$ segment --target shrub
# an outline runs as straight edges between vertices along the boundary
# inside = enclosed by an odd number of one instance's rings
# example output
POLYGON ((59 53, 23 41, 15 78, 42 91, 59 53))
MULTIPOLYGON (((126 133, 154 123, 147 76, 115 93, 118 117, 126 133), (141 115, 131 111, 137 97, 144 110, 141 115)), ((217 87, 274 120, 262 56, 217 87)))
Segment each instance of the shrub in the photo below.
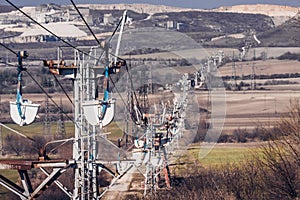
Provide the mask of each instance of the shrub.
POLYGON ((299 53, 295 53, 287 52, 277 58, 280 60, 298 60, 299 62, 300 58, 300 54, 299 53))

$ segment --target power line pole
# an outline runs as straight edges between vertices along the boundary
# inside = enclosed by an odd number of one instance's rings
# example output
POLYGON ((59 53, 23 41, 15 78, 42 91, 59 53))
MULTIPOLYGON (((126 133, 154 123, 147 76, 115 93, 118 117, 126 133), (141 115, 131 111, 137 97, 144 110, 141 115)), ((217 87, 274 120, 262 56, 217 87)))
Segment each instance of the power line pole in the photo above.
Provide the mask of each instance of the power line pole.
POLYGON ((232 69, 232 74, 231 81, 232 89, 235 90, 237 86, 236 77, 236 67, 235 63, 234 52, 233 53, 232 62, 233 60, 232 69))
POLYGON ((44 121, 44 125, 43 129, 44 135, 50 135, 51 125, 51 123, 49 115, 49 99, 47 95, 45 95, 45 110, 44 121))
MULTIPOLYGON (((2 134, 2 126, 0 126, 0 145, 1 155, 3 155, 3 142, 2 137, 3 139, 2 134)), ((2 100, 0 95, 0 108, 1 108, 2 100)), ((1 109, 0 110, 0 116, 1 114, 1 109)))
POLYGON ((140 71, 140 75, 141 87, 139 89, 139 100, 142 112, 143 113, 148 113, 149 109, 148 91, 148 79, 147 74, 145 70, 141 70, 143 71, 140 71))
POLYGON ((253 61, 252 66, 251 81, 251 90, 254 90, 256 88, 255 77, 255 72, 254 63, 253 61))
MULTIPOLYGON (((66 134, 64 121, 63 114, 63 113, 60 109, 59 114, 59 118, 57 122, 56 138, 57 139, 61 139, 65 138, 66 134)), ((62 96, 60 96, 60 106, 62 109, 63 104, 62 106, 62 96)))

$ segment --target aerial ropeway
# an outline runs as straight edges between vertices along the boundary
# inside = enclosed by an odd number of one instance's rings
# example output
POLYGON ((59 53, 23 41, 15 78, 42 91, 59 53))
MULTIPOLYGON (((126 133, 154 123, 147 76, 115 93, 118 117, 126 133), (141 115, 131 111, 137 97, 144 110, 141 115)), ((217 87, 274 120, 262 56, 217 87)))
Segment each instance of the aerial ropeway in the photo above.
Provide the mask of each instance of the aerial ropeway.
POLYGON ((44 66, 49 68, 49 72, 52 74, 57 75, 61 75, 65 77, 66 78, 74 79, 76 75, 77 71, 77 67, 76 67, 73 62, 71 65, 66 65, 66 63, 63 59, 59 61, 59 62, 51 60, 43 60, 43 62, 44 66))
POLYGON ((115 74, 120 72, 121 67, 126 66, 126 61, 118 58, 119 53, 119 49, 123 31, 124 26, 126 21, 127 15, 125 10, 122 18, 120 31, 117 43, 116 51, 114 57, 115 57, 114 61, 110 63, 109 56, 109 52, 110 44, 112 36, 108 43, 104 43, 104 52, 106 56, 106 65, 103 72, 104 78, 103 84, 104 92, 103 100, 93 100, 85 101, 82 105, 84 115, 89 124, 94 125, 99 125, 102 127, 104 127, 111 123, 114 117, 115 113, 115 105, 116 99, 110 98, 109 91, 109 79, 110 74, 115 74))
POLYGON ((16 97, 16 101, 14 102, 10 102, 10 115, 13 121, 20 126, 27 125, 31 124, 35 119, 37 115, 38 109, 40 105, 38 104, 34 104, 30 101, 26 99, 23 99, 22 94, 22 72, 26 70, 26 68, 24 68, 22 64, 22 60, 28 57, 28 55, 26 51, 22 51, 18 52, 18 69, 17 67, 18 75, 18 83, 16 97))
POLYGON ((10 115, 13 121, 17 124, 21 126, 31 124, 35 119, 37 115, 38 109, 40 105, 38 104, 34 104, 30 101, 26 99, 22 99, 18 102, 10 102, 10 115))
POLYGON ((110 99, 106 102, 99 100, 94 100, 85 102, 82 106, 83 108, 84 115, 89 124, 94 125, 100 125, 103 127, 108 126, 106 125, 110 124, 114 117, 115 113, 115 104, 116 100, 114 99, 110 99), (103 110, 104 106, 105 108, 104 113, 103 110))
POLYGON ((112 66, 106 66, 104 69, 104 83, 103 81, 104 93, 103 100, 93 100, 84 102, 82 106, 83 108, 83 113, 85 117, 89 124, 94 125, 99 125, 102 127, 104 127, 111 123, 114 117, 115 113, 115 105, 116 99, 112 98, 109 97, 109 74, 120 72, 111 69, 117 69, 119 70, 121 67, 126 65, 126 64, 125 60, 124 62, 118 62, 112 66))
MULTIPOLYGON (((115 113, 115 109, 116 105, 115 106, 116 99, 109 97, 109 75, 118 73, 122 67, 126 66, 126 60, 115 60, 115 62, 109 63, 109 61, 105 67, 94 66, 95 77, 104 79, 103 84, 104 92, 104 96, 102 100, 94 99, 89 100, 85 100, 82 104, 83 114, 88 123, 95 126, 98 125, 104 127, 111 123, 114 117, 115 113)), ((49 68, 49 72, 54 75, 61 75, 65 78, 75 79, 77 73, 78 67, 74 64, 68 66, 63 59, 59 61, 49 60, 43 60, 44 66, 49 68)))

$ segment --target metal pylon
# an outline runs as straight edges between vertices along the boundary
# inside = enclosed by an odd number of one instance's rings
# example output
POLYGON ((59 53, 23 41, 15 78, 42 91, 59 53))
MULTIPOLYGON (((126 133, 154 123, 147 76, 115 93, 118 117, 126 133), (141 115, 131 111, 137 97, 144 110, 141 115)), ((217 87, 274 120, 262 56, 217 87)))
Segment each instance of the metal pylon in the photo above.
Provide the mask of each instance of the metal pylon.
MULTIPOLYGON (((61 139, 65 138, 66 134, 64 120, 62 111, 60 109, 59 114, 59 118, 57 123, 56 138, 57 139, 61 139)), ((60 105, 62 108, 62 97, 60 97, 60 105)))
POLYGON ((255 77, 255 71, 254 64, 255 64, 253 61, 251 68, 252 69, 251 76, 251 90, 254 90, 256 88, 255 77))
MULTIPOLYGON (((182 91, 175 103, 173 110, 171 110, 172 121, 168 121, 173 124, 172 129, 177 129, 171 133, 170 129, 165 130, 164 125, 165 125, 164 120, 159 121, 159 124, 154 124, 158 121, 154 119, 151 120, 147 127, 145 135, 146 137, 146 146, 145 150, 149 157, 146 163, 145 182, 144 195, 155 192, 159 186, 160 176, 160 172, 162 168, 165 176, 165 181, 168 188, 172 187, 170 181, 169 160, 169 155, 172 155, 174 153, 176 146, 178 149, 178 142, 183 134, 184 124, 185 110, 187 106, 187 95, 189 88, 188 76, 184 75, 182 81, 181 80, 182 91)), ((162 113, 163 117, 164 119, 165 112, 162 113)))
POLYGON ((44 135, 50 135, 51 123, 50 117, 49 114, 49 99, 47 95, 45 95, 45 109, 44 122, 43 131, 44 135))
POLYGON ((151 161, 153 158, 152 159, 153 153, 153 125, 151 124, 147 127, 146 134, 146 150, 149 155, 149 159, 146 165, 145 183, 144 194, 145 196, 149 190, 151 194, 154 190, 155 188, 155 177, 154 179, 155 170, 153 165, 151 161))
MULTIPOLYGON (((80 199, 84 200, 89 199, 97 199, 98 194, 97 177, 97 172, 96 159, 97 155, 96 146, 96 126, 90 125, 84 117, 82 105, 86 101, 95 99, 95 90, 96 86, 95 75, 93 67, 94 63, 92 63, 90 57, 79 52, 75 50, 75 66, 77 66, 77 74, 74 83, 75 114, 75 142, 73 146, 73 158, 77 165, 75 169, 75 181, 74 188, 73 199, 80 199)), ((89 54, 96 53, 96 50, 92 48, 89 54)), ((95 56, 94 54, 89 56, 95 56)))

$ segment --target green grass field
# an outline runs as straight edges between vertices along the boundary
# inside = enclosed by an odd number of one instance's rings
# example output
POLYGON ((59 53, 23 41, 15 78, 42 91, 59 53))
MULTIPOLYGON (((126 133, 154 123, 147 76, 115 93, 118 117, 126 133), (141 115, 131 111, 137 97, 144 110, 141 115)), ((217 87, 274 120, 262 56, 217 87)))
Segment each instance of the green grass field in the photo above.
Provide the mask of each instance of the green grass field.
MULTIPOLYGON (((220 167, 227 164, 238 164, 248 159, 251 159, 255 152, 259 154, 259 144, 248 144, 216 144, 214 148, 203 158, 200 158, 199 155, 200 149, 199 144, 194 144, 186 150, 181 152, 177 159, 173 161, 173 165, 178 167, 175 169, 179 174, 188 171, 189 165, 193 165, 196 164, 203 167, 208 168, 215 168, 220 167)), ((19 127, 18 125, 10 124, 8 126, 28 136, 32 137, 36 135, 43 135, 43 123, 35 123, 29 126, 19 127)), ((109 140, 115 141, 123 135, 122 131, 117 123, 113 122, 107 127, 105 127, 104 132, 112 132, 108 136, 109 140)), ((0 170, 0 174, 8 178, 14 182, 18 181, 18 174, 16 170, 0 170)), ((74 137, 74 124, 69 122, 65 123, 65 128, 67 137, 74 137)), ((51 127, 51 135, 56 134, 57 124, 53 123, 51 127)), ((3 138, 12 132, 2 127, 3 138)), ((0 193, 4 194, 8 192, 4 187, 0 187, 0 193)))
MULTIPOLYGON (((15 170, 0 170, 0 174, 5 177, 11 181, 15 183, 18 181, 18 172, 15 170)), ((9 190, 2 186, 0 186, 0 199, 8 199, 7 193, 8 195, 10 192, 9 190)))
POLYGON ((187 164, 187 165, 196 163, 206 168, 217 167, 219 167, 225 164, 238 164, 246 160, 251 158, 254 154, 259 154, 260 150, 258 146, 258 145, 251 146, 247 145, 244 146, 240 144, 225 144, 219 145, 217 144, 205 157, 201 158, 199 156, 200 148, 195 146, 190 148, 184 152, 180 156, 177 161, 178 163, 187 164))
MULTIPOLYGON (((4 124, 7 126, 25 135, 30 137, 37 136, 41 136, 44 134, 43 127, 43 123, 33 123, 33 124, 26 126, 22 126, 22 127, 16 124, 4 124)), ((69 137, 73 137, 75 128, 73 123, 69 122, 65 122, 64 125, 65 123, 66 136, 69 137)), ((57 123, 52 123, 51 126, 50 130, 50 134, 53 135, 56 133, 57 127, 57 123)), ((2 128, 2 137, 4 138, 9 134, 13 134, 11 131, 3 127, 2 128)))
MULTIPOLYGON (((198 158, 199 162, 205 167, 208 167, 219 166, 226 163, 231 164, 236 164, 244 161, 252 156, 254 151, 258 151, 258 149, 246 147, 228 147, 230 148, 215 147, 208 155, 203 158, 198 158)), ((196 152, 196 155, 200 154, 199 153, 196 152)))

